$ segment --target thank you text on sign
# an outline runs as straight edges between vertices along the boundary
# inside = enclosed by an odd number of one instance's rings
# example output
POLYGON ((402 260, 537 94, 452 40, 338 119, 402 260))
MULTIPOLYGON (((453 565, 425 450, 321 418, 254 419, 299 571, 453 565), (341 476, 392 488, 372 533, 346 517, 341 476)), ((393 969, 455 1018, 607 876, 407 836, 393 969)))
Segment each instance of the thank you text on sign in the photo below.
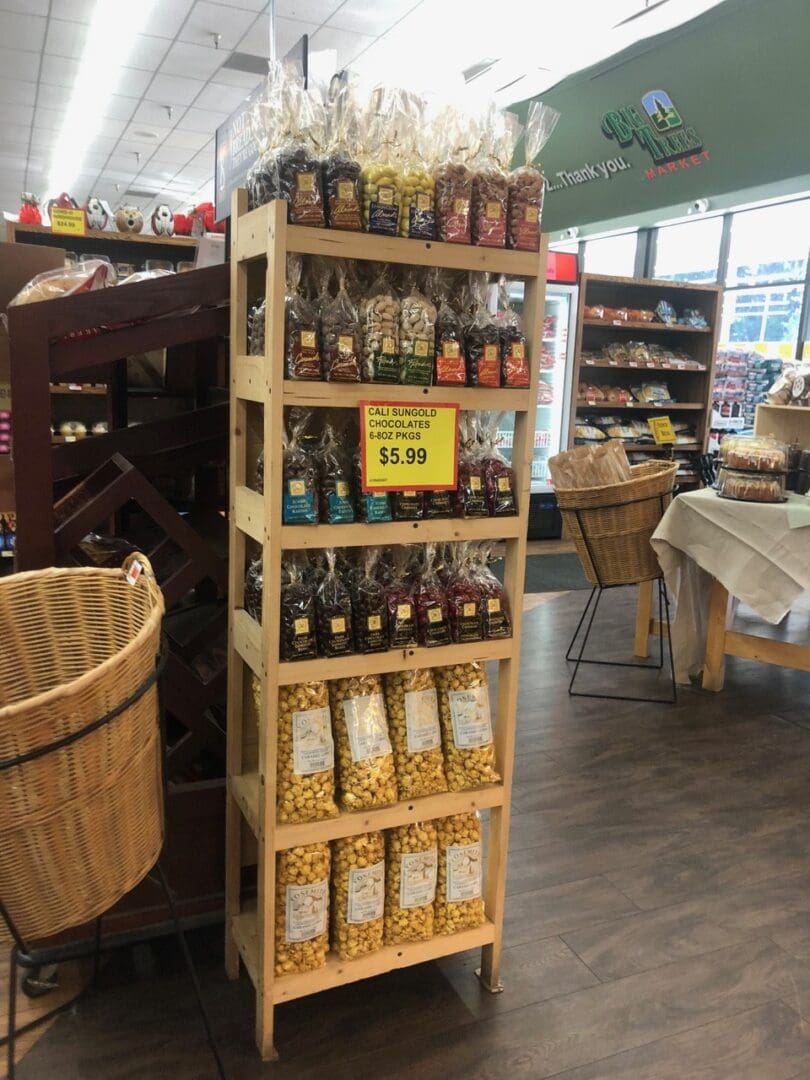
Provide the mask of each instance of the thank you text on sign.
POLYGON ((414 490, 439 490, 456 488, 457 480, 458 444, 458 406, 454 404, 424 404, 417 402, 382 402, 360 402, 362 486, 363 491, 414 490))

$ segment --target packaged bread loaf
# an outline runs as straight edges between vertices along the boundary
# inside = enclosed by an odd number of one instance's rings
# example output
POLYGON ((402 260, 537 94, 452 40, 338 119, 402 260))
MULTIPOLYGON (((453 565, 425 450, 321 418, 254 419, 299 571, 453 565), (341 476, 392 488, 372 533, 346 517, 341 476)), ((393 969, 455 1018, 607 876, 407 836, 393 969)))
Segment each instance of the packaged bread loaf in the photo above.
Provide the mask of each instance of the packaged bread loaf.
POLYGON ((385 846, 382 832, 371 832, 335 840, 333 844, 332 879, 332 946, 340 959, 346 961, 377 951, 383 944, 385 889, 385 846))
POLYGON ((400 799, 407 799, 448 791, 444 772, 436 685, 431 669, 414 669, 385 676, 385 696, 400 799))
POLYGON ((462 813, 437 820, 438 859, 437 886, 434 907, 434 933, 449 934, 481 926, 485 919, 484 905, 482 895, 482 852, 480 819, 477 813, 462 813))
POLYGON ((544 189, 544 179, 537 160, 557 124, 560 115, 557 111, 538 101, 533 101, 529 105, 524 133, 524 165, 513 170, 509 175, 509 195, 507 245, 511 248, 538 252, 539 247, 544 189))
POLYGON ((478 661, 433 669, 439 693, 439 708, 442 731, 446 776, 450 791, 470 790, 499 781, 495 759, 486 668, 478 661))
POLYGON ((386 890, 384 936, 386 944, 399 944, 430 939, 433 935, 434 908, 438 860, 436 827, 432 821, 398 827, 387 831, 386 890))
POLYGON ((338 810, 335 800, 334 744, 327 686, 325 682, 308 682, 279 687, 278 699, 277 738, 277 818, 280 823, 296 823, 328 819, 337 816, 338 810))
POLYGON ((397 801, 398 797, 392 749, 389 736, 381 678, 375 675, 366 675, 335 680, 330 683, 330 700, 338 757, 339 801, 343 809, 353 811, 390 805, 397 801))
POLYGON ((314 970, 325 964, 329 938, 328 926, 330 866, 330 848, 328 842, 295 847, 279 852, 276 857, 275 924, 275 972, 277 976, 314 970))

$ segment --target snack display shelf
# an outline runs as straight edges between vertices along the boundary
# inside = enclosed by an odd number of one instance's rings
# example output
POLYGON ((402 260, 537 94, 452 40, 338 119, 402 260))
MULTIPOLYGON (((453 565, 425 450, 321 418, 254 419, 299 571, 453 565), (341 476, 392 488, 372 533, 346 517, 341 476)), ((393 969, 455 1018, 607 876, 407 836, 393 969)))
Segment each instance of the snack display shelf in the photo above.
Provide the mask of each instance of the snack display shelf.
POLYGON ((689 367, 677 364, 658 363, 648 362, 641 364, 634 362, 625 362, 610 360, 596 360, 582 358, 580 362, 582 367, 633 369, 641 372, 660 371, 679 373, 704 373, 709 369, 704 365, 689 367))
POLYGON ((659 322, 633 321, 613 320, 613 321, 594 319, 583 319, 583 325, 591 327, 597 327, 614 330, 629 330, 649 332, 676 332, 706 334, 712 333, 712 327, 693 326, 688 324, 667 324, 659 322))
POLYGON ((19 237, 27 235, 48 237, 61 244, 83 245, 99 242, 102 246, 110 242, 139 244, 165 247, 170 246, 182 248, 197 248, 198 240, 192 237, 168 236, 129 232, 124 233, 110 230, 88 230, 82 235, 76 236, 53 232, 50 226, 21 224, 17 222, 7 222, 7 242, 20 242, 19 237))
POLYGON ((611 412, 616 409, 635 410, 663 411, 704 410, 708 406, 701 402, 629 402, 625 403, 593 402, 586 399, 577 399, 576 404, 577 409, 602 411, 611 412))
POLYGON ((273 1058, 273 1006, 324 989, 475 947, 482 947, 481 980, 488 989, 498 990, 505 900, 511 790, 516 734, 520 638, 535 415, 542 344, 547 236, 538 254, 288 226, 286 202, 274 202, 248 213, 246 191, 234 194, 231 222, 231 379, 228 778, 226 819, 226 970, 235 979, 243 961, 256 989, 256 1041, 263 1058, 273 1058), (523 317, 531 367, 530 385, 526 390, 296 382, 284 379, 284 301, 288 252, 448 269, 481 270, 526 279, 523 317), (280 687, 297 683, 442 667, 474 661, 497 663, 497 701, 492 738, 500 783, 474 791, 443 793, 307 825, 276 823, 277 700, 280 687), (354 408, 368 400, 456 403, 460 409, 515 412, 512 458, 519 514, 507 519, 451 519, 373 524, 288 526, 281 521, 282 445, 285 406, 354 408), (490 818, 483 892, 487 922, 475 929, 414 944, 390 946, 345 964, 330 953, 325 966, 302 974, 275 975, 275 853, 286 848, 463 812, 489 807, 490 818), (504 542, 504 587, 512 618, 511 638, 434 647, 414 646, 377 653, 293 662, 279 662, 279 618, 282 551, 305 547, 384 545, 442 540, 498 539, 504 542), (267 312, 264 355, 247 356, 248 287, 264 271, 267 312), (264 581, 261 624, 244 610, 244 581, 250 550, 261 543, 264 581), (248 489, 250 431, 257 435, 265 456, 263 494, 248 489), (242 868, 246 861, 258 864, 255 903, 242 894, 242 868), (260 680, 258 738, 251 694, 252 673, 260 680), (243 849, 247 823, 255 839, 243 849))
POLYGON ((677 451, 697 451, 703 448, 696 442, 685 443, 679 443, 663 445, 658 445, 653 442, 652 443, 640 442, 636 443, 630 442, 623 442, 626 451, 631 452, 635 451, 644 452, 667 452, 671 449, 677 451))
POLYGON ((53 395, 63 395, 78 396, 82 395, 99 396, 106 395, 108 390, 107 386, 103 384, 76 384, 56 383, 50 385, 50 393, 53 395))

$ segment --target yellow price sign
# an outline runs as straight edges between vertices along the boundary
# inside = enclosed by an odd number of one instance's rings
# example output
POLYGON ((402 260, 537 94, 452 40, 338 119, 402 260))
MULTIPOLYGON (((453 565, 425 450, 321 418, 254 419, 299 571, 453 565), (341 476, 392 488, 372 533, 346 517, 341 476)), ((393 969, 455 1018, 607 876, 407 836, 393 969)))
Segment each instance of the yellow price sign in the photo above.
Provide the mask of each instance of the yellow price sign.
POLYGON ((399 490, 453 490, 457 483, 458 450, 458 405, 441 403, 427 405, 418 402, 360 401, 361 451, 361 487, 364 492, 399 490))
POLYGON ((661 416, 659 417, 650 417, 647 422, 657 445, 670 444, 675 444, 676 438, 669 416, 661 416))
POLYGON ((54 207, 51 211, 51 227, 52 233, 77 236, 84 236, 86 223, 84 209, 63 209, 54 207))

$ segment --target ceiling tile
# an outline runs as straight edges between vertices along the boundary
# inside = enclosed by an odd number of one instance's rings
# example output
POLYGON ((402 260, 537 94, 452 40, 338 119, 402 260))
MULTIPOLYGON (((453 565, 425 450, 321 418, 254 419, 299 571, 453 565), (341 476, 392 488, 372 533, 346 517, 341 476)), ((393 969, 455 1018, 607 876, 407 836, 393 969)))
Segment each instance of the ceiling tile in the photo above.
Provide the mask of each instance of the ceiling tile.
POLYGON ((173 169, 175 171, 179 168, 187 164, 194 155, 194 151, 186 148, 161 145, 149 161, 149 167, 173 169))
POLYGON ((26 15, 48 16, 49 0, 1 0, 0 7, 3 11, 20 13, 26 15))
POLYGON ((34 106, 36 94, 36 83, 22 81, 18 79, 0 78, 0 102, 17 105, 34 106))
POLYGON ((374 37, 337 29, 330 26, 320 28, 314 35, 310 43, 312 50, 335 49, 337 52, 337 63, 339 68, 350 65, 354 59, 377 39, 374 37))
POLYGON ((34 113, 34 109, 33 105, 19 105, 7 103, 0 101, 0 123, 2 126, 0 129, 3 133, 2 139, 0 139, 0 152, 3 148, 7 137, 5 126, 7 124, 12 124, 20 126, 30 126, 33 120, 34 113))
POLYGON ((251 10, 258 13, 264 10, 267 5, 267 0, 221 0, 225 6, 251 10))
POLYGON ((20 79, 28 81, 35 81, 38 75, 40 59, 39 53, 8 48, 0 48, 0 69, 6 77, 13 79, 20 79))
POLYGON ((182 130, 175 128, 165 141, 165 145, 188 149, 193 152, 196 152, 204 146, 210 137, 212 131, 202 132, 194 132, 186 130, 182 130))
POLYGON ((108 154, 116 147, 117 139, 110 136, 98 134, 89 145, 88 150, 102 152, 108 154))
MULTIPOLYGON (((145 123, 136 117, 126 127, 121 138, 151 145, 151 153, 157 148, 171 131, 171 127, 145 123), (157 134, 157 139, 150 139, 143 136, 144 131, 157 134)), ((163 120, 167 120, 164 112, 163 120)))
MULTIPOLYGON (((278 56, 284 56, 304 34, 314 35, 320 24, 315 21, 304 21, 277 17, 275 25, 276 29, 276 51, 278 56)), ((262 16, 239 42, 238 51, 264 57, 269 56, 269 16, 262 16)))
POLYGON ((67 88, 72 87, 78 74, 80 63, 76 60, 44 54, 42 58, 42 66, 40 76, 40 82, 51 85, 55 85, 67 88))
POLYGON ((229 112, 217 112, 194 108, 190 108, 183 117, 182 124, 182 130, 195 133, 203 133, 208 139, 212 136, 220 124, 229 117, 229 112))
POLYGON ((0 10, 0 40, 6 48, 39 51, 43 46, 47 21, 45 18, 0 10))
POLYGON ((421 0, 387 0, 383 3, 368 4, 365 0, 346 0, 329 19, 329 25, 361 34, 378 36, 386 32, 407 13, 420 6, 421 0))
POLYGON ((158 130, 164 129, 168 132, 181 118, 185 111, 184 107, 174 107, 172 111, 172 117, 169 118, 166 107, 154 101, 141 100, 131 119, 143 126, 158 130))
POLYGON ((84 48, 89 29, 87 24, 51 18, 48 23, 48 27, 45 45, 46 53, 52 55, 80 59, 84 48))
POLYGON ((212 47, 205 47, 184 42, 175 42, 172 46, 160 69, 161 74, 178 75, 186 77, 207 80, 212 77, 225 58, 222 53, 212 47))
POLYGON ((256 19, 256 12, 240 10, 217 3, 211 3, 204 0, 197 0, 190 16, 179 35, 179 40, 211 48, 214 34, 220 34, 219 51, 231 51, 256 19))
POLYGON ((53 131, 35 127, 31 130, 31 144, 32 148, 41 149, 50 149, 54 144, 55 136, 53 131))
POLYGON ((206 83, 200 80, 162 74, 157 74, 146 92, 146 98, 150 101, 165 105, 181 106, 191 104, 197 96, 204 88, 206 83))
POLYGON ((112 117, 102 117, 99 122, 97 132, 100 135, 117 138, 121 136, 127 126, 126 121, 112 117))
POLYGON ((217 81, 222 84, 244 88, 248 92, 257 85, 262 80, 263 76, 224 68, 220 68, 216 75, 217 81))
POLYGON ((194 0, 163 0, 153 8, 145 28, 149 34, 165 38, 175 38, 194 5, 194 0))
POLYGON ((77 22, 86 23, 90 22, 94 11, 97 5, 97 0, 51 0, 51 18, 55 18, 77 22))
MULTIPOLYGON (((32 130, 28 126, 7 124, 3 126, 3 140, 8 139, 9 142, 17 144, 25 142, 29 139, 32 130)), ((200 148, 195 146, 195 150, 200 148)))
POLYGON ((38 106, 35 111, 34 118, 34 123, 35 127, 41 130, 48 130, 52 132, 57 132, 62 128, 66 113, 66 108, 58 109, 43 108, 38 106))
POLYGON ((38 89, 36 102, 38 107, 43 107, 49 109, 60 109, 65 107, 66 99, 68 95, 65 87, 41 83, 38 89))
POLYGON ((152 72, 156 71, 162 62, 170 46, 165 38, 141 34, 136 34, 127 56, 127 67, 152 72))
MULTIPOLYGON (((276 18, 281 17, 314 22, 318 25, 327 21, 341 6, 341 0, 277 0, 275 6, 276 18)), ((382 0, 377 0, 378 7, 382 0)))
POLYGON ((104 101, 102 105, 103 116, 127 121, 131 120, 138 105, 138 99, 136 98, 118 95, 112 95, 104 101))
POLYGON ((152 76, 149 71, 137 69, 129 66, 121 69, 121 74, 115 90, 117 94, 140 98, 145 92, 150 83, 152 76))
POLYGON ((220 111, 225 109, 229 115, 242 103, 249 92, 245 88, 226 86, 218 83, 210 82, 202 92, 195 102, 195 108, 210 109, 220 111))

